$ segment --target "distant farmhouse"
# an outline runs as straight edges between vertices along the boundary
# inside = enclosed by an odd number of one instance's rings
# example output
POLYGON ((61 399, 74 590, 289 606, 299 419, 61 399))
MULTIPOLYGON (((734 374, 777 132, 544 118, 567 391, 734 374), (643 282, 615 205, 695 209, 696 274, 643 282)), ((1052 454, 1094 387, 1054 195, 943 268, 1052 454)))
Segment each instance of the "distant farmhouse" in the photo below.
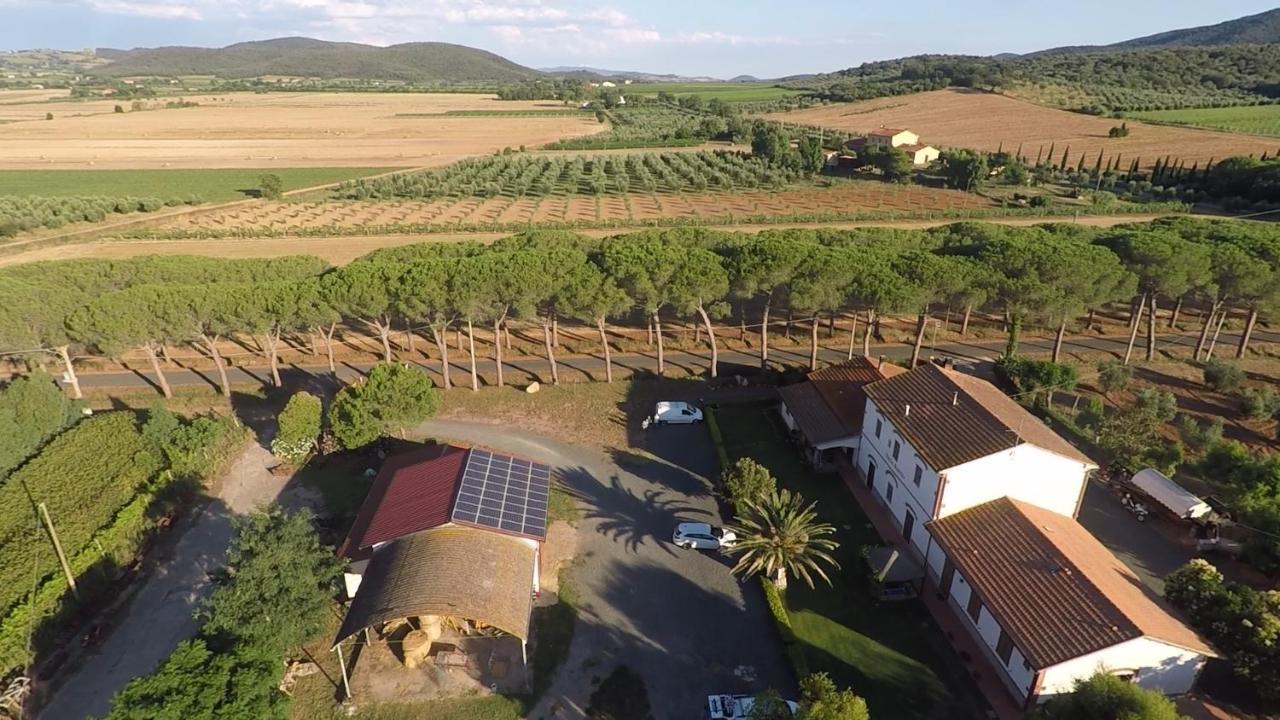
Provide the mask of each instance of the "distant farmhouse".
POLYGON ((927 165, 938 159, 940 153, 938 149, 930 145, 921 144, 919 135, 907 129, 882 127, 872 131, 864 138, 855 138, 845 143, 846 148, 855 152, 870 146, 876 146, 899 149, 907 154, 914 166, 922 166, 927 165))

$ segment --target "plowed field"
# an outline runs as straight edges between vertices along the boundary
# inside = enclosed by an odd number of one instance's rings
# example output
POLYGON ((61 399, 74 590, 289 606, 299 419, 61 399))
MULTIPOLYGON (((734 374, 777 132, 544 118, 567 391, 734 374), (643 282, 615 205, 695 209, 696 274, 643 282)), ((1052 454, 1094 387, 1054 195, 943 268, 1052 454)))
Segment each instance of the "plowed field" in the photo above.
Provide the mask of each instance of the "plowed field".
POLYGON ((952 89, 774 114, 765 116, 785 122, 816 125, 862 134, 880 127, 905 128, 919 134, 922 142, 942 148, 957 147, 991 151, 1014 151, 1021 145, 1023 155, 1032 159, 1053 147, 1056 163, 1069 147, 1069 165, 1076 166, 1082 153, 1090 169, 1102 150, 1105 163, 1118 154, 1124 168, 1136 158, 1145 167, 1166 156, 1183 160, 1188 164, 1232 156, 1277 151, 1277 139, 1245 134, 1147 124, 1127 119, 1130 135, 1124 138, 1108 138, 1108 131, 1122 121, 1049 108, 991 93, 952 89))

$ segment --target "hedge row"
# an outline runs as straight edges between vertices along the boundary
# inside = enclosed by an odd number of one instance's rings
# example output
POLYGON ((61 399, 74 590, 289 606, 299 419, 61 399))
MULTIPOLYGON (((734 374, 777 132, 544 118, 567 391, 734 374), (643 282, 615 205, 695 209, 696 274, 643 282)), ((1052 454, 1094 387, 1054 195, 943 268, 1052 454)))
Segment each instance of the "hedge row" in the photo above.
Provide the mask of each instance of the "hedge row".
MULTIPOLYGON (((70 555, 69 562, 76 577, 79 602, 67 592, 68 586, 43 538, 37 540, 45 548, 40 567, 56 571, 9 611, 0 624, 0 677, 26 666, 32 657, 50 648, 57 637, 59 629, 65 626, 84 604, 94 602, 115 582, 120 568, 130 564, 155 530, 159 521, 185 505, 193 485, 180 483, 172 472, 162 471, 116 513, 108 525, 92 535, 82 549, 70 555)), ((218 425, 221 431, 206 452, 205 478, 220 473, 235 456, 246 437, 244 428, 237 428, 231 420, 219 418, 218 425)), ((95 420, 119 415, 132 423, 131 413, 120 412, 96 416, 95 420)), ((31 590, 28 565, 28 580, 18 590, 31 590)))
POLYGON ((33 589, 33 567, 37 567, 34 580, 42 582, 58 572, 57 564, 37 517, 36 504, 45 502, 67 556, 75 556, 91 544, 93 535, 106 526, 161 468, 161 461, 142 437, 134 414, 115 411, 88 418, 50 442, 43 451, 11 475, 0 487, 0 613, 7 613, 17 601, 33 589))

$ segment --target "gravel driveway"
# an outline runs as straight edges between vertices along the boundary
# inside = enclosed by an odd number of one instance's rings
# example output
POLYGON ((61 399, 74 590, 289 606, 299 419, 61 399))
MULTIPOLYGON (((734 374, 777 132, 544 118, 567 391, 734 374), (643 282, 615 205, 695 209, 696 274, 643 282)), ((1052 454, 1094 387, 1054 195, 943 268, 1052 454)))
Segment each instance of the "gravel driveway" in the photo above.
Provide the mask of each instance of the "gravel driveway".
POLYGON ((568 658, 554 683, 530 718, 581 718, 592 688, 618 664, 625 664, 645 677, 655 720, 686 720, 705 716, 707 694, 714 692, 754 692, 771 686, 793 695, 794 682, 762 594, 754 580, 742 583, 729 572, 729 562, 716 555, 676 549, 669 540, 677 519, 721 522, 708 478, 716 473, 716 459, 704 425, 653 428, 645 433, 645 452, 602 452, 563 444, 494 425, 434 420, 419 428, 425 435, 491 447, 552 464, 582 501, 584 512, 578 527, 579 562, 572 574, 580 605, 579 621, 568 658))

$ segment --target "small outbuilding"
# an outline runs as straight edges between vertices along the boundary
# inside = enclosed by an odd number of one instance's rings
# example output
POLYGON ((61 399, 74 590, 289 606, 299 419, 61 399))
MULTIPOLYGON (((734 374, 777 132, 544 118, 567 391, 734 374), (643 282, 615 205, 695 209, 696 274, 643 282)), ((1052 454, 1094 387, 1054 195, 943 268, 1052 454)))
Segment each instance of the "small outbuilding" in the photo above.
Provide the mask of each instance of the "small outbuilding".
POLYGON ((805 382, 780 388, 780 413, 786 425, 803 447, 805 460, 817 469, 828 469, 841 459, 851 462, 856 461, 863 423, 866 395, 863 389, 867 384, 903 373, 905 369, 880 359, 857 357, 852 360, 809 373, 805 382))

